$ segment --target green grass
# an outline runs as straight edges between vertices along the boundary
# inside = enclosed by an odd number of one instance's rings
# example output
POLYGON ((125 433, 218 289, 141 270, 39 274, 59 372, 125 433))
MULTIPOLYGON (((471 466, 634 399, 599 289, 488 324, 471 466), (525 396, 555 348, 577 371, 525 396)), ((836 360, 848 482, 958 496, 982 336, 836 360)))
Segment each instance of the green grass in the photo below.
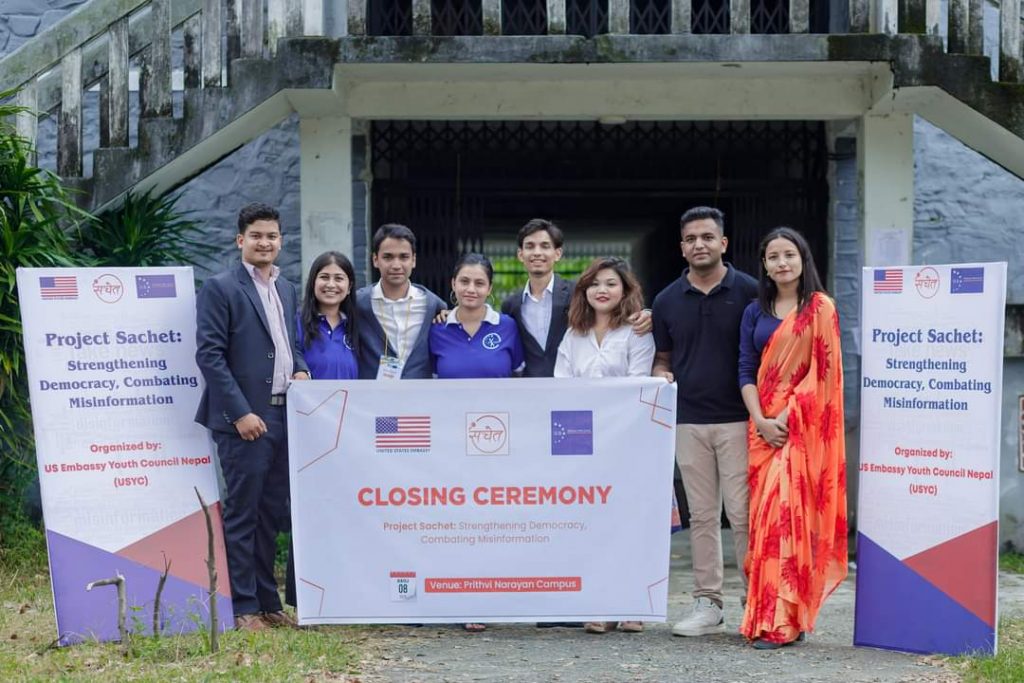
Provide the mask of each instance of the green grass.
POLYGON ((208 655, 204 637, 199 634, 156 639, 141 637, 133 639, 131 650, 126 657, 119 644, 90 642, 66 648, 51 647, 56 634, 50 586, 45 567, 0 568, 0 682, 60 680, 91 681, 133 680, 138 681, 283 681, 328 680, 344 681, 360 673, 358 652, 365 647, 370 629, 359 627, 321 627, 297 630, 281 629, 258 633, 229 632, 222 634, 220 653, 208 655))
POLYGON ((1024 619, 1004 619, 1000 621, 999 636, 999 651, 996 657, 958 657, 949 660, 952 667, 961 677, 965 683, 1018 683, 1024 680, 1024 619))
POLYGON ((1020 574, 1024 574, 1024 554, 1013 552, 1005 552, 1000 555, 999 565, 1001 571, 1020 574))

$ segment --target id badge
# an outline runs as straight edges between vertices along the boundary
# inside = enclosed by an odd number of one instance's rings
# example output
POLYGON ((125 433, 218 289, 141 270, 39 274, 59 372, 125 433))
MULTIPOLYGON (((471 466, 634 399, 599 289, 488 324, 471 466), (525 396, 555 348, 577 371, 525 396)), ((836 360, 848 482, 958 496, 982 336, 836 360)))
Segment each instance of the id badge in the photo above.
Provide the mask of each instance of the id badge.
POLYGON ((380 364, 376 379, 381 380, 397 380, 401 378, 404 367, 404 363, 399 358, 392 356, 381 356, 380 360, 380 364))

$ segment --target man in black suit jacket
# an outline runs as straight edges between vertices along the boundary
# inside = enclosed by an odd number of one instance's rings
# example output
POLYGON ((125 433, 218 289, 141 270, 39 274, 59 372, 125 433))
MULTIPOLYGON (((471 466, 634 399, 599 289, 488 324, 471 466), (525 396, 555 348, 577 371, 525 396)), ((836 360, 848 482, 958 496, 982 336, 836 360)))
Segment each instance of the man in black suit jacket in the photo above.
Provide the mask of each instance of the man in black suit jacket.
POLYGON ((206 281, 197 298, 197 362, 206 382, 195 420, 212 430, 227 490, 223 508, 223 522, 236 628, 252 631, 295 623, 282 609, 273 572, 277 532, 287 527, 289 494, 285 394, 289 379, 309 379, 308 369, 295 338, 296 288, 281 276, 275 262, 282 246, 278 212, 267 204, 247 204, 239 213, 236 243, 241 253, 241 263, 206 281))
POLYGON ((525 354, 526 362, 523 377, 552 377, 558 348, 567 328, 568 312, 574 284, 554 274, 555 264, 561 259, 564 236, 559 227, 546 219, 532 219, 524 225, 517 235, 517 257, 527 270, 529 279, 523 291, 508 296, 502 303, 501 311, 516 320, 525 354))
MULTIPOLYGON (((555 264, 562 258, 564 239, 563 231, 551 221, 536 218, 526 222, 517 235, 517 257, 527 270, 529 279, 523 291, 508 296, 502 303, 501 310, 517 322, 526 358, 524 377, 552 377, 559 346, 568 328, 568 314, 575 284, 558 276, 554 271, 555 264)), ((652 331, 651 312, 644 310, 629 319, 636 333, 642 335, 652 331)))

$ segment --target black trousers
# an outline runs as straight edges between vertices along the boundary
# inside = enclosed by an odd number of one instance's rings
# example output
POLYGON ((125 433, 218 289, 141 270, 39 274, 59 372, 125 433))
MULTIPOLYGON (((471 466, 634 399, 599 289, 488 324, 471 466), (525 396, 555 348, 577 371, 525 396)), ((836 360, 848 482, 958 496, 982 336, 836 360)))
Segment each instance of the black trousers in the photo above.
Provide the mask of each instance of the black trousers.
POLYGON ((289 481, 286 418, 284 406, 269 408, 267 414, 261 415, 269 431, 254 441, 245 441, 236 433, 213 431, 226 488, 223 516, 225 540, 234 614, 240 615, 279 611, 282 607, 274 574, 277 532, 289 529, 289 481))

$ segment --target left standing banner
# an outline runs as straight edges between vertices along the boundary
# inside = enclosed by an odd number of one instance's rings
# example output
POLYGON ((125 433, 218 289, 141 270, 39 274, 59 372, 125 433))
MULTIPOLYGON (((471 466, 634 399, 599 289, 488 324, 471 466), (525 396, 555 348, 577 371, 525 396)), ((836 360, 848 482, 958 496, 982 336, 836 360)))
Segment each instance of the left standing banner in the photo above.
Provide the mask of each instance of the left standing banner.
POLYGON ((117 599, 114 587, 85 588, 91 581, 124 575, 131 631, 152 634, 154 601, 160 576, 169 568, 160 603, 161 633, 174 634, 192 630, 209 620, 206 523, 194 487, 211 507, 218 577, 217 605, 222 625, 233 623, 212 444, 204 428, 192 421, 203 384, 195 362, 195 292, 191 267, 166 268, 70 268, 18 269, 17 274, 42 501, 59 641, 63 646, 87 639, 117 639, 117 599))

